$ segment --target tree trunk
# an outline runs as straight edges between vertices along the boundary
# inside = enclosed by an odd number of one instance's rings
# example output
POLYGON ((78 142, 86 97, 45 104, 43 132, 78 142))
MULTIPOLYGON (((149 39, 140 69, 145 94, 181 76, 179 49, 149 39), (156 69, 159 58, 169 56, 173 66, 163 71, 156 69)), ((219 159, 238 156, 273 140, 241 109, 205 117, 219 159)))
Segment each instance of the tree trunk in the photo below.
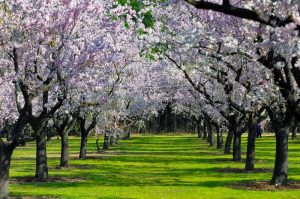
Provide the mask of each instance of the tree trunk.
POLYGON ((221 149, 223 146, 223 139, 222 134, 219 129, 218 127, 216 128, 217 134, 217 149, 221 149))
POLYGON ((113 134, 115 133, 111 134, 109 140, 110 138, 110 143, 111 147, 113 145, 115 145, 115 134, 113 134))
POLYGON ((42 129, 38 135, 37 133, 36 142, 36 173, 35 175, 36 179, 40 180, 41 181, 46 181, 48 178, 48 168, 47 161, 46 142, 46 134, 42 129))
POLYGON ((297 125, 298 125, 295 121, 292 127, 292 140, 295 140, 296 139, 297 125))
POLYGON ((208 127, 209 140, 210 146, 214 146, 214 134, 212 130, 211 124, 208 124, 207 129, 208 127))
POLYGON ((203 140, 207 139, 207 135, 206 124, 204 122, 203 131, 204 129, 203 134, 203 140))
POLYGON ((296 134, 297 130, 297 126, 294 130, 293 128, 292 135, 292 140, 295 140, 297 138, 296 134))
POLYGON ((99 139, 98 137, 96 141, 97 152, 100 153, 99 139))
POLYGON ((103 149, 107 150, 108 148, 109 150, 109 133, 106 131, 104 134, 104 138, 103 149))
POLYGON ((9 189, 8 191, 9 181, 9 175, 11 159, 14 149, 20 144, 21 144, 18 139, 19 138, 21 137, 23 130, 28 121, 25 113, 25 116, 23 111, 19 116, 18 120, 17 120, 9 130, 8 135, 10 137, 9 135, 13 135, 14 139, 11 144, 5 143, 0 137, 0 199, 5 199, 10 197, 8 197, 9 189))
POLYGON ((206 127, 207 135, 206 142, 209 143, 210 143, 211 130, 210 132, 209 128, 209 124, 207 124, 206 127))
POLYGON ((233 153, 233 161, 241 161, 241 133, 237 132, 235 133, 234 134, 234 138, 233 153))
POLYGON ((9 180, 9 172, 11 160, 11 155, 12 157, 13 150, 10 146, 5 144, 6 143, 0 143, 0 199, 7 199, 9 191, 8 192, 9 180))
POLYGON ((47 135, 47 142, 50 142, 52 138, 51 135, 47 135))
POLYGON ((127 132, 124 133, 126 133, 123 139, 126 140, 130 139, 130 130, 129 128, 127 132))
POLYGON ((116 144, 118 144, 119 143, 120 137, 119 133, 117 133, 116 136, 116 144))
POLYGON ((287 185, 288 181, 287 179, 288 177, 288 138, 289 128, 287 125, 275 130, 276 136, 276 152, 275 165, 271 182, 272 185, 276 185, 280 186, 283 185, 287 185))
POLYGON ((202 137, 201 128, 200 121, 197 121, 197 132, 198 138, 201 138, 202 137))
POLYGON ((127 137, 127 139, 130 139, 131 137, 131 132, 129 130, 127 137))
POLYGON ((81 135, 81 140, 80 153, 79 157, 80 159, 84 159, 86 158, 86 154, 87 140, 87 134, 86 132, 82 132, 81 135))
POLYGON ((230 154, 231 152, 230 153, 232 138, 233 140, 233 133, 230 129, 227 135, 225 146, 224 150, 224 154, 230 154))
POLYGON ((247 148, 246 161, 245 165, 245 169, 246 171, 250 171, 254 170, 255 153, 255 149, 256 135, 255 128, 258 121, 254 118, 253 118, 251 114, 250 115, 248 122, 248 133, 247 148))
POLYGON ((61 138, 61 152, 60 167, 68 167, 69 165, 69 147, 68 138, 68 134, 67 132, 63 132, 61 138))

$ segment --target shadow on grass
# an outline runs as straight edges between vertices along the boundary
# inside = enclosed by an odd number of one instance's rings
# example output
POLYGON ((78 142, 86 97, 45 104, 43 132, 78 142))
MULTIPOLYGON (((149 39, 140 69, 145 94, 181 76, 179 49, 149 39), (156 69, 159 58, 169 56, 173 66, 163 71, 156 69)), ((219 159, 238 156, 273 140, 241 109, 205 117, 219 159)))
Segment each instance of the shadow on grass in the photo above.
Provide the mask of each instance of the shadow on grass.
POLYGON ((273 172, 273 169, 269 168, 256 168, 253 170, 248 171, 244 169, 238 168, 224 168, 220 169, 216 169, 216 172, 225 173, 249 173, 247 174, 252 173, 269 173, 273 172))
POLYGON ((288 190, 300 190, 300 181, 289 181, 288 185, 286 186, 280 186, 272 185, 271 186, 270 181, 247 181, 245 182, 240 182, 228 185, 227 186, 231 188, 238 189, 250 190, 257 191, 271 191, 288 190))
MULTIPOLYGON (((124 141, 119 145, 113 146, 109 150, 102 154, 97 154, 91 150, 95 149, 94 140, 90 140, 88 151, 88 157, 84 160, 78 159, 77 144, 78 140, 71 140, 71 161, 70 168, 66 169, 61 169, 54 166, 50 167, 53 178, 78 178, 83 180, 73 182, 63 181, 46 182, 42 183, 28 182, 21 182, 21 186, 27 186, 41 188, 67 188, 71 187, 88 189, 90 187, 97 185, 105 187, 151 186, 172 186, 207 187, 211 188, 216 187, 222 187, 237 183, 246 183, 254 179, 267 179, 271 177, 272 169, 265 166, 271 166, 274 161, 270 158, 274 151, 274 141, 268 141, 272 139, 267 137, 267 141, 259 140, 259 149, 265 146, 270 152, 261 151, 257 153, 257 161, 263 168, 257 169, 253 172, 245 172, 240 168, 245 164, 242 162, 232 162, 232 155, 224 155, 222 150, 217 150, 208 146, 205 142, 193 137, 139 137, 124 141)), ((48 159, 53 164, 59 162, 59 150, 58 143, 54 142, 48 145, 52 155, 57 153, 57 157, 52 157, 48 159), (55 145, 55 149, 51 148, 51 145, 55 145)), ((18 156, 12 161, 17 161, 18 165, 24 162, 30 162, 34 161, 34 157, 29 158, 22 156, 18 156)), ((300 168, 293 168, 289 170, 294 173, 300 173, 300 168)), ((20 192, 13 192, 14 195, 23 194, 20 192)))

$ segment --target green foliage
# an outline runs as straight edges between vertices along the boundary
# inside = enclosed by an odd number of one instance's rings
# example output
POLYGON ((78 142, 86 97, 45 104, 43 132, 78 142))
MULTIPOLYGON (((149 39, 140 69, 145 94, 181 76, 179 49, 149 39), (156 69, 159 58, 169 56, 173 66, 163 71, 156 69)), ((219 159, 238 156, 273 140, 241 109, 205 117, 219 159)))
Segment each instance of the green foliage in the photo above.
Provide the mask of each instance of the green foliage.
POLYGON ((151 11, 150 10, 148 11, 147 12, 143 14, 143 19, 142 21, 146 28, 153 28, 155 24, 155 20, 153 16, 151 11))
POLYGON ((145 52, 148 52, 146 53, 143 51, 142 50, 142 55, 143 53, 145 57, 151 61, 156 61, 162 59, 162 58, 164 54, 168 48, 167 44, 163 43, 158 43, 154 45, 153 46, 145 52))
MULTIPOLYGON (((125 5, 129 6, 138 13, 138 14, 130 19, 128 19, 123 17, 119 18, 125 22, 125 26, 128 27, 128 23, 127 20, 133 20, 135 23, 137 20, 137 18, 141 18, 143 23, 144 24, 146 28, 153 28, 155 24, 155 20, 151 10, 150 10, 146 12, 141 12, 144 7, 148 6, 144 4, 143 1, 133 0, 128 0, 130 1, 124 0, 117 0, 117 4, 114 6, 125 6, 125 5)), ((121 16, 125 14, 125 13, 121 15, 121 16)))
POLYGON ((127 0, 117 0, 120 5, 125 6, 127 4, 127 0))
POLYGON ((136 32, 140 35, 144 35, 148 33, 146 32, 142 29, 138 28, 140 29, 137 29, 136 32))
POLYGON ((156 60, 154 55, 149 53, 148 55, 147 53, 145 57, 147 57, 145 58, 151 61, 155 61, 156 60))
POLYGON ((130 6, 133 7, 131 8, 137 12, 139 12, 141 10, 141 6, 143 6, 136 0, 131 0, 130 2, 130 6))

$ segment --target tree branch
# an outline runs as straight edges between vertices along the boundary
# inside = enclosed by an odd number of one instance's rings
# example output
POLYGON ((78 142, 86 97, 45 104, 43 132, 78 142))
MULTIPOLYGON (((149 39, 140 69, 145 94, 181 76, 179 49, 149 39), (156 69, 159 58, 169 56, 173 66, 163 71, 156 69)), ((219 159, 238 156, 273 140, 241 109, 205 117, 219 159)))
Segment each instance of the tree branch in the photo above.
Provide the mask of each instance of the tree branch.
MULTIPOLYGON (((223 4, 219 4, 206 1, 202 0, 199 1, 195 0, 183 0, 186 2, 192 5, 198 9, 211 10, 229 15, 244 19, 250 20, 274 27, 282 27, 294 21, 290 18, 292 17, 288 17, 285 19, 281 19, 275 16, 264 16, 263 18, 256 12, 255 11, 230 5, 229 0, 223 0, 223 4)), ((299 26, 297 26, 298 30, 299 26)))

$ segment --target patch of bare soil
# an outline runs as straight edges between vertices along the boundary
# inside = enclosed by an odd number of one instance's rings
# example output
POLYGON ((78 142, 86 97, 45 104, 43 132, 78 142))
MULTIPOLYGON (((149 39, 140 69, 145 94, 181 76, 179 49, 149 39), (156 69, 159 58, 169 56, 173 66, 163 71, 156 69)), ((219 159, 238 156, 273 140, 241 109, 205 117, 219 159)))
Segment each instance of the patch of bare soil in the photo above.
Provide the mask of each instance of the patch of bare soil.
POLYGON ((255 182, 251 182, 239 184, 230 185, 230 187, 238 189, 256 190, 270 191, 283 190, 300 190, 300 181, 290 181, 288 185, 286 186, 282 186, 270 185, 270 182, 268 181, 257 181, 255 182))
POLYGON ((274 171, 272 170, 274 169, 266 168, 258 168, 251 171, 246 171, 245 169, 235 168, 225 168, 216 170, 217 172, 226 173, 266 173, 274 171))
POLYGON ((12 183, 24 183, 41 182, 79 182, 85 179, 82 178, 76 177, 50 177, 45 181, 38 180, 34 177, 17 177, 15 178, 11 178, 10 181, 12 183))

